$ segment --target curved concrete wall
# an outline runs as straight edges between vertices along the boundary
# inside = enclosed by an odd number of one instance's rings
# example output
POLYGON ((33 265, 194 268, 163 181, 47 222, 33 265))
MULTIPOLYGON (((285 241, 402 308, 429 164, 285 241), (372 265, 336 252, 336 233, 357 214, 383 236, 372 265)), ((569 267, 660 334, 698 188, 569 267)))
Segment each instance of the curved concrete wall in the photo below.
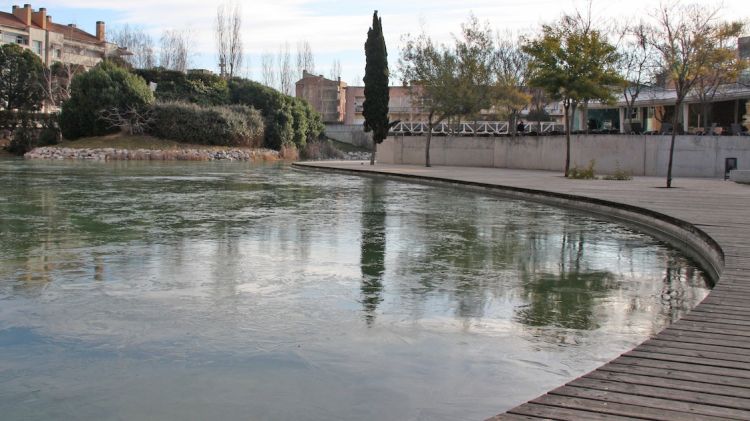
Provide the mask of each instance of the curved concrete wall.
MULTIPOLYGON (((482 137, 433 137, 431 143, 431 163, 435 165, 486 167, 562 171, 565 157, 565 136, 482 137)), ((576 135, 571 137, 571 166, 586 167, 591 160, 595 160, 595 171, 599 174, 610 174, 620 169, 637 176, 666 176, 671 136, 623 135, 576 135)), ((724 177, 725 158, 737 158, 738 169, 750 169, 750 137, 741 136, 677 136, 675 147, 673 174, 680 177, 724 177)), ((378 162, 391 164, 424 164, 426 138, 419 136, 397 136, 389 138, 378 147, 378 162)))

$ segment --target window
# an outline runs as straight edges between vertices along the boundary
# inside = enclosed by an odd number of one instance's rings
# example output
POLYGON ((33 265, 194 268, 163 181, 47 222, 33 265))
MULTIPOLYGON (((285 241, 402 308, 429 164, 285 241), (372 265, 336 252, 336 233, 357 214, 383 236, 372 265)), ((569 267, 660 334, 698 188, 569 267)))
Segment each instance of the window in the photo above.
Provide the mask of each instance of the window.
POLYGON ((37 54, 41 56, 42 55, 43 47, 42 49, 43 46, 41 41, 33 41, 33 51, 37 54))
POLYGON ((55 56, 57 59, 61 59, 62 57, 62 50, 59 48, 55 50, 55 56))
POLYGON ((22 45, 28 45, 28 38, 25 37, 21 35, 17 35, 16 38, 16 43, 22 45))

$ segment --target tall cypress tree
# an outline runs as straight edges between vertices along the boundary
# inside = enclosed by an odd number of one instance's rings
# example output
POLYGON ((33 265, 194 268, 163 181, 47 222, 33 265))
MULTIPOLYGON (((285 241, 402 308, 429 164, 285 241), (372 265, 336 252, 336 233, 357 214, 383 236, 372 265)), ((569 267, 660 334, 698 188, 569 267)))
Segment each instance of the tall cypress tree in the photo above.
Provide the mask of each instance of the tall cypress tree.
POLYGON ((371 157, 371 165, 374 165, 375 157, 378 144, 383 142, 388 135, 389 127, 388 109, 389 95, 389 75, 386 45, 382 30, 382 22, 375 10, 372 26, 368 31, 367 40, 365 44, 366 64, 364 80, 365 86, 364 90, 365 100, 363 106, 363 115, 365 119, 364 127, 365 132, 373 132, 373 151, 371 157))

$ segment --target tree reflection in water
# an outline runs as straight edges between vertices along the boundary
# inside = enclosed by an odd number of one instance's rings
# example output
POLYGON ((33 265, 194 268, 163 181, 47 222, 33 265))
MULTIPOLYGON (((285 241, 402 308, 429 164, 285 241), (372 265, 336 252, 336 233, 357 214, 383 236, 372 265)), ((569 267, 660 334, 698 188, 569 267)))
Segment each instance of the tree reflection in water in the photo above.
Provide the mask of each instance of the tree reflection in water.
POLYGON ((361 222, 362 226, 361 235, 361 252, 360 263, 362 276, 361 283, 361 301, 367 325, 371 327, 375 320, 377 307, 383 300, 382 294, 383 288, 383 275, 385 271, 386 227, 386 216, 384 186, 385 180, 374 180, 364 188, 361 222))
POLYGON ((591 271, 582 265, 586 247, 586 240, 583 231, 578 231, 577 236, 565 227, 561 237, 559 268, 558 273, 531 273, 527 270, 523 270, 523 296, 529 303, 518 309, 515 317, 518 322, 530 327, 554 327, 581 330, 592 330, 598 327, 594 308, 597 298, 603 296, 607 291, 620 287, 614 275, 606 271, 591 271))

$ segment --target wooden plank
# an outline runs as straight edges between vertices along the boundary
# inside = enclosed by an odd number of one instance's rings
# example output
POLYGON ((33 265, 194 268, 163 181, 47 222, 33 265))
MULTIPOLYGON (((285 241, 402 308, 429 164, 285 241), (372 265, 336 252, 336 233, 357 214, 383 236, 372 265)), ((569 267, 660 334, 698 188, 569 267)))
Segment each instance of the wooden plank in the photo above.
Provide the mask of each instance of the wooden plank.
POLYGON ((722 376, 735 377, 745 379, 750 379, 750 372, 745 370, 738 370, 733 368, 729 368, 695 364, 684 362, 677 362, 646 358, 631 357, 626 355, 619 357, 614 361, 620 364, 648 367, 670 369, 698 373, 713 374, 722 376))
POLYGON ((719 287, 710 293, 710 296, 714 298, 725 300, 728 302, 734 301, 741 305, 743 300, 750 297, 750 291, 744 287, 736 286, 729 286, 725 284, 721 284, 719 287))
MULTIPOLYGON (((670 387, 644 385, 588 378, 583 377, 568 384, 568 386, 587 389, 591 389, 655 398, 726 408, 742 411, 730 414, 718 415, 727 417, 742 417, 750 419, 750 401, 736 397, 715 395, 713 394, 691 391, 687 391, 670 387)), ((708 415, 716 415, 718 414, 705 414, 708 415)))
POLYGON ((736 340, 746 340, 750 341, 750 331, 747 331, 735 329, 730 329, 716 328, 699 323, 678 321, 669 327, 670 330, 679 330, 703 333, 708 333, 727 336, 736 338, 736 340))
POLYGON ((736 307, 724 306, 720 304, 700 303, 693 311, 700 309, 704 311, 713 311, 725 313, 746 314, 750 313, 750 310, 744 307, 736 307))
MULTIPOLYGON (((728 320, 717 320, 717 318, 710 318, 706 317, 698 318, 695 320, 691 320, 688 315, 672 325, 679 326, 685 325, 696 326, 705 326, 711 328, 736 331, 740 333, 746 333, 750 334, 750 326, 743 324, 730 323, 728 320)), ((742 337, 746 335, 738 335, 742 337)))
POLYGON ((717 360, 684 356, 647 352, 640 352, 637 347, 635 350, 627 352, 622 355, 637 358, 659 360, 680 363, 689 363, 693 365, 700 366, 719 367, 746 371, 750 376, 750 363, 722 360, 717 360))
POLYGON ((705 302, 709 297, 716 300, 722 300, 724 305, 731 304, 737 306, 746 308, 743 304, 743 300, 750 299, 750 292, 743 287, 728 285, 722 285, 722 290, 712 292, 702 301, 705 302))
POLYGON ((545 420, 568 421, 627 421, 635 418, 625 417, 615 415, 592 412, 585 410, 570 409, 554 406, 541 405, 531 402, 512 409, 509 413, 517 415, 523 415, 543 418, 545 420))
POLYGON ((736 348, 711 344, 707 344, 688 342, 684 342, 672 340, 663 340, 656 338, 658 339, 651 339, 646 341, 641 345, 648 346, 675 348, 699 351, 715 352, 725 354, 730 354, 736 356, 748 357, 748 349, 736 348))
POLYGON ((722 283, 717 286, 711 293, 712 294, 716 291, 716 298, 723 298, 730 299, 734 297, 743 296, 745 299, 750 293, 750 287, 746 284, 744 284, 725 282, 722 279, 722 283))
MULTIPOLYGON (((735 319, 733 318, 709 315, 704 313, 696 313, 694 312, 689 314, 682 318, 682 320, 696 322, 702 322, 714 324, 718 324, 730 326, 744 327, 750 328, 750 320, 735 319)), ((735 329, 735 327, 730 328, 735 329)))
POLYGON ((667 330, 669 331, 664 331, 655 337, 655 339, 703 344, 725 346, 735 348, 750 349, 750 342, 733 340, 736 337, 728 337, 721 335, 716 335, 708 333, 704 333, 675 330, 667 330))
POLYGON ((693 316, 711 318, 718 318, 726 320, 733 320, 750 321, 750 311, 748 314, 723 312, 715 311, 698 307, 690 312, 687 316, 693 316))
POLYGON ((540 418, 540 417, 520 415, 506 413, 504 414, 500 414, 494 417, 490 418, 484 421, 536 421, 545 420, 545 418, 540 418))
POLYGON ((750 363, 750 354, 729 354, 722 352, 718 352, 698 350, 693 350, 668 346, 669 345, 655 346, 653 344, 645 345, 638 346, 635 350, 641 352, 655 353, 706 359, 707 360, 721 360, 741 362, 746 363, 750 363))
POLYGON ((732 299, 720 297, 716 296, 714 297, 709 294, 701 303, 717 305, 730 308, 742 310, 748 310, 747 304, 745 299, 732 299))
POLYGON ((584 376, 586 378, 625 383, 674 389, 705 394, 710 394, 747 399, 750 403, 750 387, 742 387, 713 384, 709 384, 695 381, 681 380, 677 379, 609 371, 597 370, 584 376))
POLYGON ((748 419, 750 415, 747 411, 688 402, 622 393, 603 390, 567 386, 563 386, 550 392, 549 394, 571 397, 603 401, 610 403, 616 403, 625 405, 640 406, 667 411, 683 412, 717 418, 736 419, 748 419))
POLYGON ((748 308, 744 305, 734 305, 727 303, 715 302, 714 300, 710 300, 710 294, 704 301, 699 304, 700 307, 706 305, 712 307, 722 308, 728 310, 737 312, 741 312, 743 313, 748 311, 748 308))
POLYGON ((745 291, 750 291, 750 282, 747 281, 747 277, 750 277, 750 273, 743 276, 721 276, 721 282, 714 288, 712 292, 716 292, 745 291))
POLYGON ((571 409, 589 411, 616 416, 624 416, 630 419, 643 419, 673 421, 695 421, 708 419, 705 415, 688 413, 679 411, 666 410, 662 408, 654 408, 637 405, 630 405, 598 400, 548 394, 533 401, 534 403, 571 409))
POLYGON ((702 337, 710 337, 717 340, 724 340, 747 344, 750 343, 750 338, 740 335, 730 334, 722 332, 717 329, 710 329, 697 327, 688 325, 689 324, 679 325, 674 324, 660 332, 658 336, 663 332, 668 332, 671 334, 681 334, 685 336, 702 337))
POLYGON ((660 368, 635 365, 629 365, 610 363, 595 370, 598 371, 649 376, 663 378, 669 380, 683 380, 691 382, 702 383, 710 385, 717 385, 743 388, 747 387, 748 379, 727 376, 704 373, 699 373, 677 370, 670 368, 660 368))

